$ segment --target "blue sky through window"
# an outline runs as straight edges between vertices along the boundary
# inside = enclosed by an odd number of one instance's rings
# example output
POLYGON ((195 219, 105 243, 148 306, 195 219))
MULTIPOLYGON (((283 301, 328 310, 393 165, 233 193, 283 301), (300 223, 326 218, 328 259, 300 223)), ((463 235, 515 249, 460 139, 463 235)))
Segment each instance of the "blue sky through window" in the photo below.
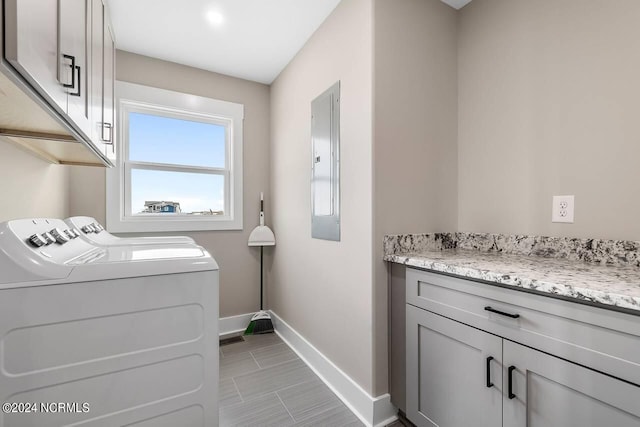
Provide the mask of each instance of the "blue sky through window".
POLYGON ((151 170, 133 169, 131 173, 132 185, 132 214, 142 213, 146 201, 166 201, 179 202, 183 214, 187 213, 207 211, 224 211, 224 177, 220 175, 175 172, 151 170))
POLYGON ((139 113, 129 113, 129 159, 133 161, 140 161, 195 166, 225 168, 225 127, 220 125, 170 118, 139 113))
MULTIPOLYGON (((182 165, 225 168, 225 126, 138 113, 129 113, 129 158, 133 161, 138 161, 182 165)), ((131 204, 132 215, 144 211, 145 201, 168 201, 179 202, 183 213, 224 210, 224 176, 218 175, 134 169, 131 176, 131 204)))

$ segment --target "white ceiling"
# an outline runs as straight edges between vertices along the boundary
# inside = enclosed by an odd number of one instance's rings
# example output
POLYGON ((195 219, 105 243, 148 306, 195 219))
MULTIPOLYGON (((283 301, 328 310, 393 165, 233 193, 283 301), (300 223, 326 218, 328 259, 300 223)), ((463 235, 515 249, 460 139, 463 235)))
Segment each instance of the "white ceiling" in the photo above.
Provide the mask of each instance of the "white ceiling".
POLYGON ((313 33, 333 10, 340 0, 192 0, 185 1, 166 0, 106 0, 110 9, 118 49, 141 54, 267 84, 271 83, 302 47, 313 33), (218 26, 211 25, 205 16, 211 11, 220 13, 225 21, 218 26))
MULTIPOLYGON (((166 0, 107 0, 116 37, 116 44, 119 49, 258 82, 270 84, 291 60, 341 0, 190 0, 186 1, 166 0), (224 22, 213 26, 206 17, 213 12, 224 22)), ((441 0, 458 10, 472 0, 441 0)))

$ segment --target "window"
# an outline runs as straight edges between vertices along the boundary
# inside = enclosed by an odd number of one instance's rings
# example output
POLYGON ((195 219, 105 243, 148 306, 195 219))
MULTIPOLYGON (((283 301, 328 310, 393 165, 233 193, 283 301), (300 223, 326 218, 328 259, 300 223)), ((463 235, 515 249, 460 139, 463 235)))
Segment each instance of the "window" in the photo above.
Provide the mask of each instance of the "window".
POLYGON ((119 124, 116 167, 107 171, 107 227, 114 232, 140 232, 242 229, 242 135, 243 105, 123 82, 117 82, 116 89, 119 124))

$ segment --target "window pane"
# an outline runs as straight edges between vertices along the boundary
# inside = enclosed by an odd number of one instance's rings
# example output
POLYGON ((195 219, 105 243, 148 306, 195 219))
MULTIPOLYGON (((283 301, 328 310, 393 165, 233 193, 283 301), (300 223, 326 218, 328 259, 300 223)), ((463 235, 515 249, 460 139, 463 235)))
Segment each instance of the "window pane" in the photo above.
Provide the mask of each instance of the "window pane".
POLYGON ((129 160, 138 161, 208 167, 225 168, 225 126, 207 123, 177 119, 139 113, 129 113, 129 160))
POLYGON ((220 175, 133 169, 131 173, 131 210, 133 215, 146 214, 218 215, 224 215, 224 176, 220 175))

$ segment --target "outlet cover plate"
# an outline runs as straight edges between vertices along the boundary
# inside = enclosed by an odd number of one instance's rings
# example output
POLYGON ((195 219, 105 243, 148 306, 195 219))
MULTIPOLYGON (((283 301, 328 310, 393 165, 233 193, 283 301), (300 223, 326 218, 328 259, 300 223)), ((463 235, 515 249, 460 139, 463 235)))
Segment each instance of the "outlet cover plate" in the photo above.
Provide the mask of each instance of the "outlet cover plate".
POLYGON ((563 196, 553 196, 552 209, 552 222, 559 223, 574 223, 574 199, 576 198, 572 195, 565 195, 563 196))

